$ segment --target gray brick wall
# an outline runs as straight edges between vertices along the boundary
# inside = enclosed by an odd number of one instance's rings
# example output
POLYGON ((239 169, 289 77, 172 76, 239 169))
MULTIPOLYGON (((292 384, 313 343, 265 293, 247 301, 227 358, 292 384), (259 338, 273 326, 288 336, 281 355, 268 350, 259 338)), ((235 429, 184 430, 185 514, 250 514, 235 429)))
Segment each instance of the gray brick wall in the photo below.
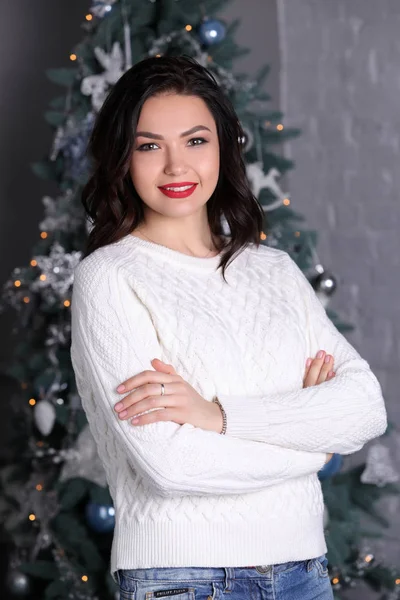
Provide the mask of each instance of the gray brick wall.
MULTIPOLYGON (((285 153, 296 161, 296 168, 289 176, 292 206, 306 216, 309 225, 320 232, 319 253, 321 262, 337 275, 340 285, 331 305, 356 326, 356 331, 348 336, 350 341, 370 363, 383 388, 390 420, 399 428, 400 350, 400 212, 399 201, 400 179, 400 1, 394 0, 277 0, 281 59, 281 105, 287 125, 299 126, 303 131, 302 136, 286 145, 285 153)), ((394 523, 385 543, 377 544, 378 551, 400 569, 400 504, 398 498, 382 503, 382 508, 392 514, 394 523)), ((348 465, 358 462, 366 455, 364 450, 349 458, 348 465)), ((400 452, 397 444, 397 465, 400 469, 400 452)), ((367 599, 369 595, 355 593, 354 597, 367 599)), ((390 439, 392 447, 396 451, 395 439, 390 439)))

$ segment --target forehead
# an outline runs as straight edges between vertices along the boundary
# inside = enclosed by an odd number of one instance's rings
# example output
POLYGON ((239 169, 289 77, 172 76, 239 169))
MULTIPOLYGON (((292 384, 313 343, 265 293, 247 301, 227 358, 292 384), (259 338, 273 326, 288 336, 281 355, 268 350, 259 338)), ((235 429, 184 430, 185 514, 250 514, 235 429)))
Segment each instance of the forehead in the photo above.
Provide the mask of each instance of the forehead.
POLYGON ((170 93, 151 97, 146 100, 141 111, 138 123, 138 128, 149 130, 150 126, 153 133, 160 133, 175 129, 177 133, 187 130, 196 125, 207 125, 212 131, 216 131, 215 121, 205 101, 201 98, 197 96, 188 96, 170 93))

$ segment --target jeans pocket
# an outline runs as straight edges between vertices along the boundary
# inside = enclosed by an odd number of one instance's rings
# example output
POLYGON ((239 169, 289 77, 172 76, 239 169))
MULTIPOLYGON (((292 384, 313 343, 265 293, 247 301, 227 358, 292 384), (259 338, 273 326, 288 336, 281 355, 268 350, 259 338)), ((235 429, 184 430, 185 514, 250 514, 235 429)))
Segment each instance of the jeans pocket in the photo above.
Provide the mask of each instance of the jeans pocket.
POLYGON ((326 556, 326 554, 324 554, 314 559, 314 563, 317 568, 319 573, 321 577, 327 577, 329 576, 328 565, 328 560, 326 556))

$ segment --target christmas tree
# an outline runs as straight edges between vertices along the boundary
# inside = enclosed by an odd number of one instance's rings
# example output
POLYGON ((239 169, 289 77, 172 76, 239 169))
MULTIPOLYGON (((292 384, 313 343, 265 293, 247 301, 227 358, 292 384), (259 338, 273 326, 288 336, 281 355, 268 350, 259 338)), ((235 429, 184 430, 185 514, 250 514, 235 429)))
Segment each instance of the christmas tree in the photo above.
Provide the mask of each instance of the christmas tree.
MULTIPOLYGON (((249 51, 238 47, 233 38, 239 22, 227 24, 215 16, 225 0, 207 0, 199 6, 190 0, 94 0, 83 24, 84 38, 71 53, 71 69, 48 69, 47 76, 62 87, 61 95, 53 99, 44 117, 54 131, 54 141, 48 156, 32 166, 37 176, 57 182, 59 196, 43 198, 44 218, 39 224, 40 235, 28 266, 15 268, 3 289, 3 306, 13 306, 18 316, 15 332, 19 339, 8 370, 24 408, 15 415, 13 448, 15 460, 1 469, 1 511, 5 537, 12 545, 7 580, 10 597, 96 599, 118 598, 118 591, 108 568, 115 514, 104 473, 80 403, 70 360, 70 307, 74 268, 82 258, 89 227, 81 202, 81 192, 90 172, 90 160, 85 151, 93 123, 109 90, 132 64, 148 56, 188 54, 210 70, 234 105, 244 132, 241 142, 250 186, 264 211, 265 224, 260 243, 286 250, 309 277, 329 315, 341 331, 349 329, 327 305, 336 288, 336 278, 322 267, 316 252, 317 233, 303 228, 304 218, 293 209, 290 196, 281 189, 280 178, 295 165, 271 149, 300 132, 284 126, 282 113, 268 109, 269 96, 261 90, 269 69, 266 65, 253 78, 232 72, 234 59, 249 51)), ((371 550, 364 545, 368 532, 361 529, 360 518, 365 513, 375 518, 377 536, 386 522, 373 506, 382 493, 396 492, 397 476, 384 445, 375 442, 366 465, 342 472, 342 459, 337 454, 320 473, 326 504, 325 520, 331 581, 338 599, 343 590, 363 579, 378 591, 395 589, 399 574, 375 561, 371 550)))

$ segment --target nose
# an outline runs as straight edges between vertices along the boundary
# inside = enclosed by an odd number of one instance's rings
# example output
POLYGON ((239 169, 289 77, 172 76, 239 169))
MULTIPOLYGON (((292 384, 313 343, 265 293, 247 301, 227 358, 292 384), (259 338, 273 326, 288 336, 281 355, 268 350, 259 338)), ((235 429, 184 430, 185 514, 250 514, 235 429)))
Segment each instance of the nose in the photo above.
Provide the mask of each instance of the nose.
POLYGON ((170 148, 166 154, 166 160, 164 168, 164 173, 168 175, 181 175, 187 172, 187 167, 184 155, 184 153, 181 148, 170 148))

